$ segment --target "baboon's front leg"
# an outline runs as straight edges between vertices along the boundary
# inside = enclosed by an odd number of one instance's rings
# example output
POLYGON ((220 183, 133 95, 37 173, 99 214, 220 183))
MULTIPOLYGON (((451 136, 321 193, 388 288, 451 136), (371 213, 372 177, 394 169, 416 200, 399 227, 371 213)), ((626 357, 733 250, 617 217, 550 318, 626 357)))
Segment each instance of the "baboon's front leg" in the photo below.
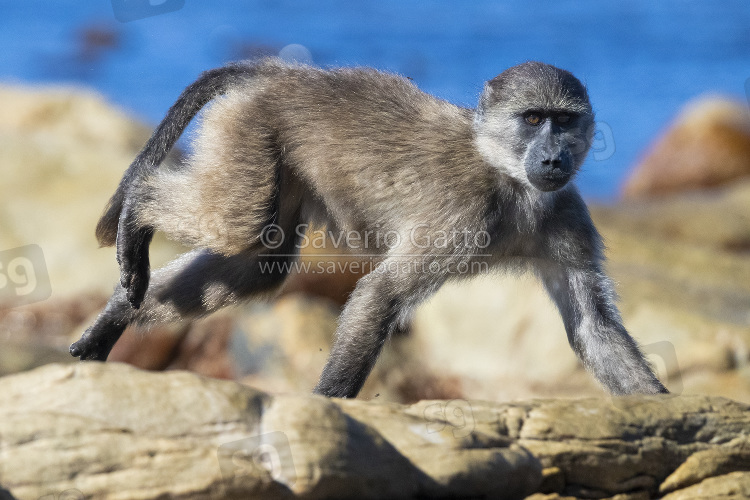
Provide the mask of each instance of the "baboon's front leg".
POLYGON ((417 272, 406 263, 401 266, 396 262, 385 260, 377 270, 360 279, 340 318, 335 340, 332 350, 314 393, 332 397, 353 398, 357 395, 374 365, 386 340, 402 322, 407 321, 413 308, 435 291, 443 281, 441 273, 417 272))
POLYGON ((571 346, 582 363, 613 396, 637 393, 648 394, 669 393, 656 377, 634 339, 628 333, 624 327, 618 310, 614 302, 615 294, 611 280, 593 265, 587 269, 566 268, 548 261, 537 270, 547 290, 561 313, 571 346))

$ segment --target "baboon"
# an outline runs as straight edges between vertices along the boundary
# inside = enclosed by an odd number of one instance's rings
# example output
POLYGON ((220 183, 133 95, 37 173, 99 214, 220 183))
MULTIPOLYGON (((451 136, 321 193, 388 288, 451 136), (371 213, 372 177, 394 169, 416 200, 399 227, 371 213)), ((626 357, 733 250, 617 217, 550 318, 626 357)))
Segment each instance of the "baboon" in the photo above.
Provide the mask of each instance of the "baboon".
POLYGON ((128 323, 150 324, 204 315, 230 304, 273 292, 283 281, 299 249, 299 225, 309 221, 359 236, 388 235, 366 250, 382 259, 375 270, 360 279, 341 315, 334 345, 314 392, 332 397, 356 397, 389 335, 407 322, 413 309, 448 280, 465 278, 469 273, 454 272, 477 262, 514 271, 531 271, 541 280, 560 312, 573 350, 587 369, 612 394, 667 393, 622 323, 611 282, 603 271, 603 246, 586 206, 571 180, 586 157, 593 136, 594 116, 585 86, 571 73, 544 63, 530 62, 511 67, 485 84, 476 110, 465 109, 421 92, 408 78, 365 68, 322 69, 270 59, 252 63, 237 63, 206 72, 184 91, 125 174, 96 228, 101 245, 115 245, 122 279, 103 312, 69 351, 83 360, 105 360, 128 323), (150 275, 148 247, 156 230, 197 248, 150 275), (179 168, 157 168, 190 121, 208 101, 190 159, 179 168))

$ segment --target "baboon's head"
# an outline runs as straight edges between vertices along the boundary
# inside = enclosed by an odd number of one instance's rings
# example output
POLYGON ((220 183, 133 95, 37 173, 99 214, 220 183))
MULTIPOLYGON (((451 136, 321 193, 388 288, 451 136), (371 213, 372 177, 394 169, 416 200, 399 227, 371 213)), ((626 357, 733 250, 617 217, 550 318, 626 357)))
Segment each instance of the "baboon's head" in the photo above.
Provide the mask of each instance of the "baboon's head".
POLYGON ((541 191, 554 191, 566 185, 583 163, 592 141, 594 128, 594 117, 585 86, 569 72, 544 63, 528 62, 510 68, 485 84, 475 116, 475 129, 477 146, 484 158, 494 166, 505 171, 516 179, 541 191))

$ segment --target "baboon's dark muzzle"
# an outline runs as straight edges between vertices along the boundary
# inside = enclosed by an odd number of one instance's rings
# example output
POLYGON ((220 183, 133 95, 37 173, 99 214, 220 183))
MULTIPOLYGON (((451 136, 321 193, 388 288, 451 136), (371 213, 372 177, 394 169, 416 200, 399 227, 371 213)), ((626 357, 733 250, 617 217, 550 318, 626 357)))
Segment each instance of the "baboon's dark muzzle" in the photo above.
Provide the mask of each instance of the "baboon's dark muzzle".
POLYGON ((527 177, 534 187, 543 191, 553 191, 561 188, 569 181, 572 176, 573 170, 572 160, 570 155, 567 151, 556 148, 542 148, 537 154, 531 155, 527 158, 526 167, 527 177))

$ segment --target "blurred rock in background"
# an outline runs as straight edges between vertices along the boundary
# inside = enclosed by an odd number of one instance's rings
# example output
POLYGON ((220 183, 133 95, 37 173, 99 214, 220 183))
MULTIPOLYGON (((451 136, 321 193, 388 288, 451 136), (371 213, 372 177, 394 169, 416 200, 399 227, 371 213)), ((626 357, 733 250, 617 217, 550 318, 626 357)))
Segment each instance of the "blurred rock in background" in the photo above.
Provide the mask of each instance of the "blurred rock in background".
POLYGON ((690 190, 709 188, 728 184, 740 178, 750 176, 750 112, 745 103, 720 97, 703 97, 687 104, 682 112, 664 134, 649 149, 624 186, 624 196, 629 199, 670 194, 690 190))
MULTIPOLYGON (((713 130, 705 146, 695 138, 688 141, 695 150, 685 158, 683 142, 666 141, 657 146, 658 157, 686 163, 685 172, 713 172, 718 164, 727 169, 711 178, 691 173, 685 182, 666 185, 666 181, 631 182, 628 200, 617 205, 592 207, 593 216, 608 245, 609 269, 618 285, 626 327, 638 338, 668 386, 675 392, 722 395, 749 402, 750 390, 750 181, 739 178, 743 168, 728 163, 749 160, 740 137, 742 108, 713 104, 700 106, 680 119, 682 130, 713 130), (705 125, 706 116, 738 116, 719 120, 723 125, 705 125), (641 198, 649 194, 671 192, 670 198, 641 198)), ((43 249, 53 291, 51 299, 24 306, 0 303, 0 373, 7 374, 55 361, 74 362, 66 350, 98 314, 119 275, 113 248, 99 249, 93 235, 96 222, 125 169, 149 135, 149 130, 94 95, 80 90, 0 87, 0 160, 4 175, 0 187, 0 251, 34 243, 43 249)), ((604 396, 569 348, 559 314, 533 278, 492 275, 447 286, 417 311, 410 329, 390 339, 360 398, 402 402, 460 398, 502 400, 541 397, 604 396)), ((308 393, 315 384, 330 349, 340 308, 361 274, 356 272, 293 275, 277 300, 230 309, 200 320, 157 327, 148 333, 129 328, 109 358, 152 370, 185 369, 213 377, 235 379, 269 392, 308 393)), ((183 249, 161 238, 152 247, 152 265, 158 267, 183 249)), ((305 249, 303 262, 349 262, 352 257, 328 258, 339 249, 305 249)))
MULTIPOLYGON (((0 216, 0 248, 5 249, 28 244, 39 244, 43 249, 53 289, 53 299, 83 292, 110 293, 118 275, 117 268, 112 266, 115 251, 111 248, 99 251, 93 229, 107 201, 114 191, 122 174, 150 135, 149 129, 106 102, 97 94, 71 88, 31 88, 2 86, 0 90, 0 105, 4 106, 0 119, 0 162, 2 169, 0 216)), ((162 263, 180 249, 176 246, 160 242, 154 246, 155 258, 162 263)))

